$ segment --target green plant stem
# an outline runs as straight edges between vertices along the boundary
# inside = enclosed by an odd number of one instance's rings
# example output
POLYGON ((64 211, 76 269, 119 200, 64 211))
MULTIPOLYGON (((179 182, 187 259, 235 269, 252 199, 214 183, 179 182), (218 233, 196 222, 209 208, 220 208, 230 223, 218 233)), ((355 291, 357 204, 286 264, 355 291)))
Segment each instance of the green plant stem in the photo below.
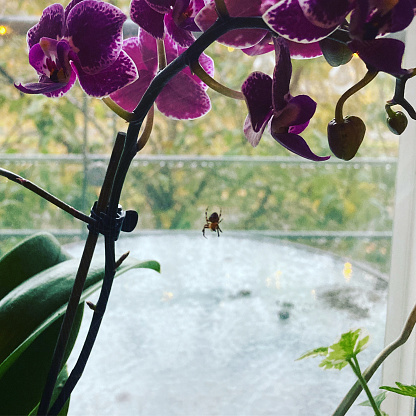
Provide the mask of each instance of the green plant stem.
POLYGON ((212 89, 221 94, 227 97, 240 100, 245 100, 244 96, 242 92, 231 89, 225 86, 217 81, 208 74, 199 63, 198 61, 194 61, 190 66, 193 73, 199 77, 202 81, 212 89))
POLYGON ((376 416, 381 416, 380 410, 377 406, 371 393, 367 383, 363 377, 360 368, 356 355, 351 359, 347 360, 358 380, 361 386, 364 390, 374 411, 376 416))
MULTIPOLYGON (((394 341, 384 348, 362 374, 365 381, 368 382, 387 357, 394 351, 405 343, 408 339, 416 323, 416 304, 410 313, 399 337, 394 341)), ((361 384, 357 381, 351 388, 350 390, 339 405, 333 414, 333 416, 344 416, 360 394, 362 390, 361 384)))
POLYGON ((360 81, 345 92, 340 98, 337 103, 335 110, 335 118, 336 122, 340 124, 343 123, 343 106, 346 100, 354 94, 364 87, 374 79, 378 73, 378 71, 367 71, 366 75, 360 81))
MULTIPOLYGON (((62 366, 62 362, 77 310, 82 292, 98 239, 98 235, 93 232, 89 232, 71 294, 69 299, 67 308, 58 338, 43 394, 40 403, 37 415, 47 415, 55 384, 62 366)), ((110 198, 113 185, 113 179, 117 170, 124 145, 126 135, 120 132, 117 136, 106 174, 97 204, 97 212, 104 212, 110 198)))
POLYGON ((5 169, 0 168, 0 175, 28 189, 56 206, 76 218, 88 224, 92 224, 95 222, 92 218, 77 210, 71 206, 60 200, 54 196, 32 182, 16 174, 5 169))
POLYGON ((215 8, 219 17, 221 18, 225 18, 229 17, 229 14, 224 0, 215 0, 215 8))

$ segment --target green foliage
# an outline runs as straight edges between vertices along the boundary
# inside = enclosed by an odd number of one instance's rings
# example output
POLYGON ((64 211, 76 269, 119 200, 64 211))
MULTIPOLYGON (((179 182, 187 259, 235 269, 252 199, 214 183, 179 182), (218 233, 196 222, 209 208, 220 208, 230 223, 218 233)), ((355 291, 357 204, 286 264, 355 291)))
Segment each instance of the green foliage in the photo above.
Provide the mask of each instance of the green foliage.
MULTIPOLYGON (((7 279, 8 285, 1 285, 5 294, 0 300, 0 414, 15 415, 29 414, 39 401, 47 375, 55 345, 78 266, 79 260, 68 258, 52 236, 42 233, 27 240, 0 259, 0 282, 7 279), (39 258, 39 264, 35 261, 39 258)), ((81 301, 100 287, 104 276, 104 262, 93 262, 85 284, 81 301)), ((154 261, 140 262, 129 257, 116 272, 117 276, 133 268, 148 268, 160 272, 160 265, 154 261)), ((65 355, 65 363, 74 344, 81 322, 83 311, 83 303, 79 306, 74 326, 65 355)), ((66 371, 61 374, 64 380, 66 371)))
MULTIPOLYGON (((382 402, 385 400, 386 396, 386 392, 382 392, 375 396, 374 395, 374 400, 378 408, 380 408, 382 402)), ((370 407, 372 406, 369 400, 367 400, 363 402, 358 405, 370 407)), ((389 416, 384 412, 382 412, 382 415, 385 416, 389 416)))
POLYGON ((306 358, 320 356, 324 357, 319 366, 325 369, 336 369, 340 370, 350 363, 352 359, 356 357, 359 353, 365 349, 369 340, 369 336, 362 336, 362 329, 358 329, 352 332, 352 330, 341 335, 340 339, 335 343, 327 347, 320 347, 306 353, 299 358, 299 360, 306 358))
POLYGON ((416 385, 406 385, 399 382, 396 382, 397 387, 381 386, 380 389, 382 389, 402 395, 406 396, 415 397, 416 397, 416 385))

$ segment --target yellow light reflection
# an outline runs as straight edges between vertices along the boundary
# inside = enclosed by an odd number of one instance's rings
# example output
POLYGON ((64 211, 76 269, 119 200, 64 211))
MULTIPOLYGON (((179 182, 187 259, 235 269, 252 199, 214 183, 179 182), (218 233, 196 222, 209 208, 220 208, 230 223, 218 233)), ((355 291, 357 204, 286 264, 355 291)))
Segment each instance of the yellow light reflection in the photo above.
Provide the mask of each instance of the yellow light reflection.
POLYGON ((317 290, 313 289, 311 291, 312 298, 315 300, 316 300, 316 291, 317 290))
POLYGON ((267 277, 266 280, 266 286, 270 288, 273 287, 277 288, 275 289, 280 289, 281 287, 281 281, 280 276, 281 278, 282 272, 279 270, 275 272, 272 277, 267 277))
POLYGON ((8 30, 6 26, 0 25, 0 36, 3 36, 7 34, 8 30))
POLYGON ((168 301, 172 300, 174 296, 172 292, 165 292, 167 291, 163 292, 162 300, 166 302, 167 301, 168 301))
POLYGON ((234 50, 234 48, 232 47, 227 47, 228 52, 233 52, 234 50))
POLYGON ((343 274, 344 277, 347 282, 349 282, 352 276, 353 271, 352 268, 352 264, 348 262, 347 261, 344 265, 343 274))

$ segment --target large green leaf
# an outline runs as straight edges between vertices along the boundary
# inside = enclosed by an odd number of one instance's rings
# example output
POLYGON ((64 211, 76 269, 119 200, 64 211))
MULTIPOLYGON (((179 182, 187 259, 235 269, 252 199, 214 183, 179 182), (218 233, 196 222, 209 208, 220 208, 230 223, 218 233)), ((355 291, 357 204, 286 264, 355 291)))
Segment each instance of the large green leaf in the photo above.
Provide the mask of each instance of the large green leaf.
MULTIPOLYGON (((48 327, 57 319, 64 314, 76 271, 78 267, 78 260, 69 260, 36 275, 31 278, 27 288, 21 285, 0 301, 0 328, 5 337, 0 336, 0 355, 1 359, 0 372, 0 378, 4 373, 30 344, 48 327), (30 298, 34 303, 19 302, 18 308, 10 308, 7 301, 15 296, 15 291, 20 291, 24 296, 26 288, 30 293, 30 298), (19 312, 26 317, 30 315, 38 316, 36 326, 32 318, 30 322, 22 321, 22 328, 15 328, 12 321, 20 317, 19 312), (1 313, 7 308, 9 315, 1 313), (38 284, 33 285, 32 279, 36 279, 38 284), (40 305, 45 309, 34 308, 40 305), (3 328, 7 329, 3 333, 3 328)), ((104 274, 104 261, 94 261, 91 266, 80 301, 84 300, 100 287, 104 274)), ((155 261, 140 262, 129 257, 117 271, 116 277, 134 268, 146 268, 160 272, 160 264, 155 261)))
MULTIPOLYGON (((54 346, 58 335, 61 322, 72 287, 79 261, 74 259, 59 264, 33 276, 14 289, 0 301, 0 356, 2 361, 0 365, 0 414, 28 414, 38 401, 45 381, 54 346)), ((81 299, 85 300, 89 295, 101 286, 104 275, 104 260, 92 262, 81 299)), ((147 268, 160 271, 159 263, 153 261, 141 262, 134 259, 128 258, 117 271, 117 276, 133 268, 147 268)), ((82 310, 78 316, 74 332, 67 351, 68 356, 74 342, 82 317, 82 310)))
POLYGON ((23 282, 34 275, 63 261, 67 260, 71 258, 70 254, 65 253, 58 241, 51 234, 45 233, 39 233, 24 240, 10 251, 0 258, 0 299, 23 282))

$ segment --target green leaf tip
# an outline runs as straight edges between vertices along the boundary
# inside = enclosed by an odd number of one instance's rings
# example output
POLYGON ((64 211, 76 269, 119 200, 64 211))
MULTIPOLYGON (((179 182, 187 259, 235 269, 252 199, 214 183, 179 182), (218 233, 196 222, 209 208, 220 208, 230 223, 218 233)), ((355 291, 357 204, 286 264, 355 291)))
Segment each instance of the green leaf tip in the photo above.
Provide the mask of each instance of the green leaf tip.
POLYGON ((416 385, 406 385, 399 382, 396 382, 397 387, 383 386, 379 388, 385 390, 392 392, 405 396, 416 397, 416 385))

